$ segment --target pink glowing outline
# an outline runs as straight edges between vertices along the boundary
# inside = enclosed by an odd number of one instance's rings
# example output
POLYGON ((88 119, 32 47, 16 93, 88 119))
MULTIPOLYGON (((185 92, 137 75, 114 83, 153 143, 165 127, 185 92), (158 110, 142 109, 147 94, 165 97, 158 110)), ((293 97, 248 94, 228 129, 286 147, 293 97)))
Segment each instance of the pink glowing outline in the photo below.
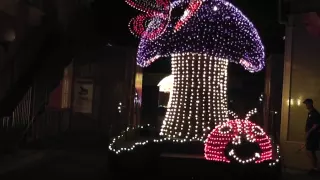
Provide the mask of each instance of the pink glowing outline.
POLYGON ((141 11, 146 13, 147 14, 139 15, 136 17, 131 19, 129 23, 129 28, 131 32, 132 33, 137 36, 141 36, 143 38, 150 40, 154 40, 163 34, 168 26, 170 21, 171 11, 170 4, 168 0, 156 0, 156 3, 164 7, 164 12, 160 12, 157 10, 148 9, 148 8, 141 5, 131 0, 126 0, 126 3, 135 8, 141 11), (147 29, 142 22, 149 19, 155 18, 156 17, 161 19, 164 21, 156 30, 151 32, 147 32, 146 29, 147 29))
POLYGON ((194 1, 190 2, 188 8, 184 12, 189 11, 189 12, 186 17, 184 17, 182 16, 178 22, 177 22, 175 27, 174 30, 175 32, 180 30, 196 12, 200 9, 202 4, 202 0, 192 0, 194 1))

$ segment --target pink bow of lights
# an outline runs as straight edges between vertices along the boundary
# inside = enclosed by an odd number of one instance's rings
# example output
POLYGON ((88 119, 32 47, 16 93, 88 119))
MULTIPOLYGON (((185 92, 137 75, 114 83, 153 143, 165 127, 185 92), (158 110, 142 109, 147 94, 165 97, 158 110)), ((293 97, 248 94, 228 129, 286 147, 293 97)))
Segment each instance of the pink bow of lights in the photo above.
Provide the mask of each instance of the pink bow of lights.
POLYGON ((191 3, 190 1, 189 5, 185 11, 183 15, 177 23, 174 29, 175 31, 179 31, 182 27, 183 25, 187 23, 187 22, 200 8, 202 4, 202 0, 191 0, 191 3))
POLYGON ((145 38, 151 40, 153 40, 160 36, 163 32, 164 33, 167 27, 170 20, 170 15, 171 11, 170 4, 169 0, 155 0, 156 2, 152 4, 149 0, 126 0, 127 3, 131 6, 145 13, 137 16, 130 21, 129 26, 130 32, 139 37, 145 38))

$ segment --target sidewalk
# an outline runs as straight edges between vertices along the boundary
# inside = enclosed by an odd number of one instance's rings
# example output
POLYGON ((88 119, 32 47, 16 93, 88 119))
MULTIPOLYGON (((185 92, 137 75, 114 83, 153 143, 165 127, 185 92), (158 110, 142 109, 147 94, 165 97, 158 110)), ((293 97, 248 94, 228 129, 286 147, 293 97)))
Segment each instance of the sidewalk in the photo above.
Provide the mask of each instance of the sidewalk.
MULTIPOLYGON (((76 149, 43 151, 24 151, 14 156, 6 157, 5 161, 0 161, 0 172, 1 180, 12 180, 20 178, 30 178, 36 180, 55 180, 67 178, 72 179, 88 179, 97 180, 110 179, 108 172, 108 161, 104 149, 82 149, 74 148, 76 149)), ((310 176, 304 171, 290 169, 286 169, 283 173, 283 180, 313 180, 320 179, 319 176, 310 176)))
POLYGON ((306 171, 290 169, 286 169, 283 173, 283 178, 281 179, 286 180, 315 180, 320 179, 320 174, 318 175, 312 175, 314 176, 308 175, 308 173, 306 171))
POLYGON ((47 158, 49 158, 55 155, 59 154, 59 152, 57 151, 43 150, 44 151, 36 150, 22 150, 15 154, 11 154, 3 156, 0 159, 0 175, 14 171, 20 169, 27 167, 30 167, 36 164, 38 164, 45 160, 47 158))
POLYGON ((50 158, 41 158, 46 160, 43 160, 36 163, 27 165, 28 164, 19 163, 21 167, 10 171, 0 176, 0 180, 10 180, 23 179, 44 180, 42 179, 51 180, 68 179, 87 180, 101 180, 108 179, 108 170, 107 159, 105 151, 94 150, 84 149, 72 149, 68 150, 64 150, 54 155, 54 157, 51 153, 50 158))
POLYGON ((12 159, 8 158, 5 163, 0 164, 0 175, 0 180, 9 180, 24 179, 43 180, 43 179, 50 180, 69 179, 86 180, 99 180, 108 179, 108 165, 107 150, 106 141, 96 136, 88 136, 75 135, 68 137, 66 136, 62 138, 54 140, 54 143, 46 142, 50 144, 44 146, 46 150, 34 151, 35 152, 24 153, 25 155, 16 156, 12 159), (8 169, 4 167, 8 165, 8 169))

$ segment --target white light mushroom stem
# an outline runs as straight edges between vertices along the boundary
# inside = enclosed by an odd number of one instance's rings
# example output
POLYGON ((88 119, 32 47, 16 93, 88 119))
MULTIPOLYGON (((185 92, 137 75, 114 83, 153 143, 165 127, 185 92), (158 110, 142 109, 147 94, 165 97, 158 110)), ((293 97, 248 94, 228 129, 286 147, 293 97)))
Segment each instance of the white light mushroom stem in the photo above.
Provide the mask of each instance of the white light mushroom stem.
POLYGON ((172 98, 164 120, 161 129, 160 135, 171 138, 200 140, 205 138, 208 133, 216 126, 228 120, 227 97, 227 74, 228 60, 209 56, 205 54, 185 53, 183 54, 172 54, 172 74, 174 78, 173 89, 171 95, 172 98))

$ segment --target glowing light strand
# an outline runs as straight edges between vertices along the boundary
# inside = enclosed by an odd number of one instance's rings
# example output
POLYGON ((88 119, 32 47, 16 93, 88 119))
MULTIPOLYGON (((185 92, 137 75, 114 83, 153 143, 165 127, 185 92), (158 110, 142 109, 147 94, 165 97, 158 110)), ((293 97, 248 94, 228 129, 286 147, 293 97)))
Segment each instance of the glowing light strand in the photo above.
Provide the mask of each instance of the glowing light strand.
POLYGON ((112 141, 109 145, 109 150, 117 154, 119 154, 123 152, 126 152, 134 150, 136 147, 145 145, 149 143, 149 142, 160 143, 167 141, 175 143, 182 143, 191 142, 192 140, 177 139, 163 138, 157 138, 145 140, 137 141, 126 147, 117 146, 118 141, 124 138, 126 134, 136 130, 138 129, 142 129, 149 128, 152 126, 148 124, 148 125, 143 126, 131 127, 127 127, 125 131, 124 131, 118 136, 112 139, 112 141))
POLYGON ((228 114, 231 115, 232 119, 239 119, 238 115, 234 112, 232 110, 228 110, 228 114))
POLYGON ((155 12, 160 12, 168 10, 169 2, 168 0, 133 0, 126 0, 125 2, 132 7, 138 10, 148 14, 151 14, 155 12))

